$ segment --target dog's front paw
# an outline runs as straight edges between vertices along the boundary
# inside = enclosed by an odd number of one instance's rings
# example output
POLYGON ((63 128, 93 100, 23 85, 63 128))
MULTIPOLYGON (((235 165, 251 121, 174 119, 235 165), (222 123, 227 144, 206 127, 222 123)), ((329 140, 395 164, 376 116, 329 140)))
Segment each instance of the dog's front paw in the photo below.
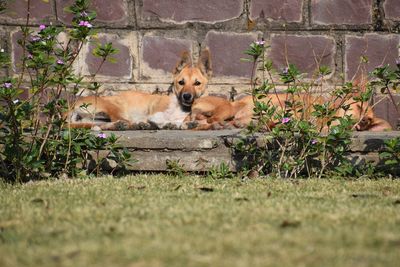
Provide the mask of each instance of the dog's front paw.
POLYGON ((156 124, 150 121, 146 122, 140 122, 138 125, 140 130, 158 130, 159 128, 156 124))
POLYGON ((185 130, 191 130, 196 128, 200 125, 199 124, 197 121, 188 121, 190 122, 185 122, 182 126, 181 128, 185 130))
POLYGON ((127 121, 123 120, 119 120, 114 123, 114 126, 115 130, 123 131, 124 130, 128 130, 130 127, 130 123, 127 121))
POLYGON ((169 123, 165 124, 162 128, 162 129, 167 130, 179 130, 180 128, 179 126, 173 123, 169 123))

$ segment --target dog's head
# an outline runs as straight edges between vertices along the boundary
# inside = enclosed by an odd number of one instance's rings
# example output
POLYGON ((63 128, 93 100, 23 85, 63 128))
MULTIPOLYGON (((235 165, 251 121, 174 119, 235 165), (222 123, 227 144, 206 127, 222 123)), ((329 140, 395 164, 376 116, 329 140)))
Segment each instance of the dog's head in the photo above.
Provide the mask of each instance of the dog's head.
POLYGON ((362 72, 360 76, 353 82, 354 89, 353 87, 352 98, 349 100, 352 101, 349 106, 349 111, 356 123, 352 128, 358 131, 364 131, 368 130, 372 126, 375 115, 372 108, 367 101, 361 101, 360 99, 362 95, 372 97, 372 89, 368 85, 368 79, 362 72))
POLYGON ((358 131, 364 131, 369 129, 372 123, 375 116, 371 106, 367 102, 363 102, 355 100, 354 98, 350 98, 350 99, 346 101, 343 103, 343 107, 348 107, 344 110, 337 112, 338 117, 341 117, 345 115, 349 115, 355 122, 353 129, 357 130, 358 131))
POLYGON ((174 93, 178 98, 179 102, 182 106, 190 108, 194 100, 199 97, 205 93, 208 81, 212 74, 211 65, 210 53, 207 49, 202 51, 199 59, 197 64, 193 65, 189 52, 184 52, 181 57, 173 71, 174 81, 174 93))
POLYGON ((358 131, 364 131, 369 129, 372 124, 374 118, 374 114, 372 109, 367 102, 356 102, 349 107, 352 111, 352 115, 356 122, 355 126, 353 127, 358 131))

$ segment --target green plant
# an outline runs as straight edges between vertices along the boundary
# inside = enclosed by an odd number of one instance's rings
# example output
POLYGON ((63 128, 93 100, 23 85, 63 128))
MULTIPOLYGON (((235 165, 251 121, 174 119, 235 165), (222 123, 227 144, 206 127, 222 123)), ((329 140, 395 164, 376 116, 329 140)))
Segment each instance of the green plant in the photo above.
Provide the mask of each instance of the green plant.
POLYGON ((235 175, 231 170, 229 166, 229 165, 224 162, 223 162, 218 165, 214 166, 210 169, 207 176, 213 179, 231 179, 235 177, 235 175))
MULTIPOLYGON (((21 181, 62 175, 75 176, 87 167, 86 161, 91 151, 95 151, 98 156, 95 170, 99 174, 101 163, 104 159, 99 157, 99 151, 105 149, 109 151, 106 156, 118 161, 118 166, 128 163, 130 154, 119 147, 115 136, 93 135, 89 130, 81 129, 70 129, 65 113, 74 106, 74 94, 80 94, 85 90, 90 90, 96 94, 100 86, 94 79, 95 75, 105 61, 112 55, 118 52, 111 44, 98 45, 93 54, 103 59, 98 69, 89 82, 84 82, 84 77, 75 74, 73 66, 82 48, 91 38, 95 33, 92 24, 96 16, 95 12, 88 11, 89 0, 76 0, 66 11, 73 13, 72 28, 68 28, 64 26, 40 25, 38 29, 29 28, 29 16, 25 26, 21 27, 22 37, 18 42, 22 48, 23 54, 19 68, 19 77, 0 77, 0 99, 3 104, 0 108, 1 138, 0 143, 0 154, 1 176, 8 181, 21 181), (29 96, 26 100, 22 98, 23 91, 28 91, 29 96), (68 38, 60 38, 61 34, 66 34, 68 38)), ((9 59, 1 50, 0 57, 1 67, 7 67, 9 59)))
POLYGON ((396 102, 396 101, 393 95, 393 91, 395 92, 399 92, 400 78, 400 57, 396 61, 397 69, 393 69, 388 65, 378 67, 374 69, 371 74, 376 79, 372 83, 372 85, 380 89, 381 93, 387 94, 395 109, 400 118, 400 103, 396 102))
POLYGON ((166 161, 167 171, 170 175, 174 176, 183 177, 186 173, 184 166, 180 161, 179 159, 177 160, 173 160, 167 159, 166 161))
POLYGON ((393 174, 399 174, 400 158, 400 137, 396 137, 396 138, 389 139, 384 142, 385 146, 384 151, 382 151, 379 155, 380 157, 383 161, 385 167, 385 171, 390 173, 393 174))
POLYGON ((346 167, 351 167, 346 156, 350 144, 351 130, 356 121, 346 113, 354 102, 367 102, 372 94, 372 90, 369 86, 362 90, 350 82, 332 91, 328 97, 323 96, 322 92, 325 85, 325 77, 331 73, 328 67, 320 66, 312 78, 308 78, 291 63, 279 73, 279 82, 275 81, 276 72, 271 61, 265 59, 264 51, 266 47, 264 41, 258 41, 251 44, 245 54, 252 57, 247 60, 253 62, 251 81, 251 92, 253 97, 255 122, 248 127, 245 139, 236 144, 236 149, 243 157, 245 168, 267 173, 271 172, 279 177, 290 178, 295 178, 299 176, 316 176, 321 177, 328 172, 346 167), (278 84, 285 86, 284 95, 278 93, 278 84), (279 100, 279 95, 281 99, 279 105, 271 103, 274 96, 279 100), (257 65, 262 77, 255 78, 257 65), (338 110, 342 110, 342 116, 337 116, 338 110), (268 134, 263 134, 266 130, 268 134))

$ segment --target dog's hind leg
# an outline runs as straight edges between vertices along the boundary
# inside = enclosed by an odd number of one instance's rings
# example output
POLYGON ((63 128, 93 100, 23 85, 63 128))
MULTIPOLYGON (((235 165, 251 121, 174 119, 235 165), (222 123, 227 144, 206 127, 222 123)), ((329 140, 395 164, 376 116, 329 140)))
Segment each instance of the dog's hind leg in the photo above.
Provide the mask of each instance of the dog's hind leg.
POLYGON ((128 130, 133 128, 132 123, 126 120, 117 120, 119 121, 104 123, 99 125, 100 129, 103 130, 119 131, 124 130, 128 130))

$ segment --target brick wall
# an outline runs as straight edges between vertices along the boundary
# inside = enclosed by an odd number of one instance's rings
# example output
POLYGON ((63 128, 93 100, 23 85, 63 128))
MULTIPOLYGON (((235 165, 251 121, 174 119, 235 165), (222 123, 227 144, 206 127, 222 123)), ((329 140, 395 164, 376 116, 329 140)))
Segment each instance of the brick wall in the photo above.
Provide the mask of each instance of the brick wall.
MULTIPOLYGON (((312 73, 318 63, 329 66, 333 71, 329 81, 334 84, 354 77, 357 73, 361 56, 366 56, 369 62, 362 67, 369 71, 381 64, 395 65, 395 60, 399 58, 400 0, 193 0, 92 0, 92 8, 98 12, 97 24, 100 42, 111 41, 120 51, 117 64, 107 63, 100 72, 99 79, 104 82, 103 90, 122 90, 134 88, 151 91, 157 88, 166 90, 171 80, 170 72, 182 50, 191 50, 196 57, 201 47, 209 47, 212 54, 214 75, 209 88, 211 92, 227 93, 233 85, 237 91, 248 90, 250 68, 248 63, 240 61, 244 51, 252 41, 262 37, 269 43, 268 54, 277 69, 283 68, 288 61, 297 65, 301 70, 312 73)), ((18 73, 18 59, 21 53, 16 44, 19 34, 19 25, 24 25, 27 0, 12 0, 7 11, 0 14, 0 42, 3 47, 12 53, 13 65, 11 72, 18 73)), ((73 0, 31 0, 31 23, 34 28, 41 23, 70 22, 71 17, 63 12, 63 8, 70 4, 73 0)), ((90 47, 86 47, 76 69, 87 75, 96 70, 97 60, 91 56, 90 47)), ((395 125, 397 121, 395 108, 385 99, 376 108, 377 113, 395 125)), ((400 96, 395 97, 400 102, 400 96)))

